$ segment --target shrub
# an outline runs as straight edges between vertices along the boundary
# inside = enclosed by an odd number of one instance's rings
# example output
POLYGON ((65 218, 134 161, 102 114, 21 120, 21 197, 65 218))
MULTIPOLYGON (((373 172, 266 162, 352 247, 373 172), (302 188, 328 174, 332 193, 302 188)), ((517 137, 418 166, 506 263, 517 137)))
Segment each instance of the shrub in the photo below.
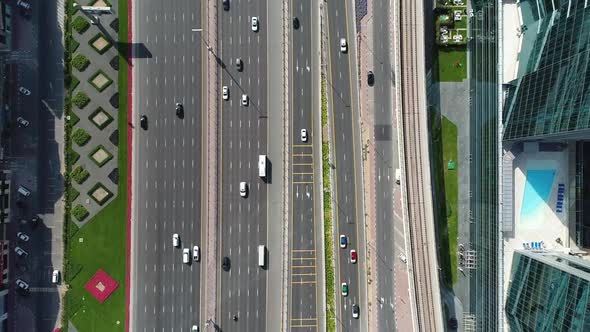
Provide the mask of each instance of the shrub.
POLYGON ((80 146, 84 146, 90 139, 91 135, 87 133, 84 129, 80 128, 77 128, 72 135, 72 138, 75 143, 80 146))
POLYGON ((79 83, 79 81, 76 77, 72 75, 71 78, 70 85, 70 89, 71 91, 75 90, 79 83))
POLYGON ((80 157, 80 155, 70 147, 68 147, 66 158, 66 162, 70 167, 76 163, 80 157))
POLYGON ((85 182, 89 176, 89 172, 87 170, 80 166, 76 167, 72 172, 72 178, 79 184, 81 184, 85 182))
POLYGON ((70 203, 74 201, 79 195, 79 193, 74 187, 70 185, 68 191, 68 199, 70 203))
POLYGON ((72 62, 72 66, 76 68, 77 70, 82 72, 83 71, 87 68, 90 63, 90 62, 86 56, 82 54, 78 54, 73 58, 72 62))
POLYGON ((84 18, 80 16, 78 16, 73 20, 72 25, 73 27, 79 34, 83 34, 90 26, 89 22, 84 18))
POLYGON ((72 209, 72 213, 75 218, 79 221, 83 221, 89 214, 88 210, 83 206, 79 204, 72 209))
POLYGON ((82 109, 87 106, 87 105, 90 101, 90 99, 86 94, 82 92, 77 92, 72 99, 72 102, 80 109, 82 109))

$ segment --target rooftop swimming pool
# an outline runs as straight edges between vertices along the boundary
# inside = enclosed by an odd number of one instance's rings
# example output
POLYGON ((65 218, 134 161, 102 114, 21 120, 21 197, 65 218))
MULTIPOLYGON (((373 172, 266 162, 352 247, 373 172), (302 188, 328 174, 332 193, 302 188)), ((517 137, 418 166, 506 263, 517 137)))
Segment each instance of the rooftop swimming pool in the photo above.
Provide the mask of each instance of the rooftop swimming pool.
POLYGON ((534 214, 543 204, 547 204, 554 180, 556 172, 553 168, 552 170, 527 170, 526 181, 521 210, 521 216, 528 216, 534 214))

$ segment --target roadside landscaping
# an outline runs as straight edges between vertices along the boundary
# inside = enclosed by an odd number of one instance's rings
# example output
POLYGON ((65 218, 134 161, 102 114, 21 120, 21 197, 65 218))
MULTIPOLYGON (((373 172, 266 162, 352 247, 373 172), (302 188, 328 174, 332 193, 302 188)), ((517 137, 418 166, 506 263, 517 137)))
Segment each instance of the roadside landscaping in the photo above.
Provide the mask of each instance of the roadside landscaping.
MULTIPOLYGON (((112 164, 108 168, 105 164, 112 159, 118 173, 117 190, 112 193, 106 188, 106 182, 98 182, 93 171, 89 179, 83 163, 72 169, 80 155, 72 149, 72 123, 80 121, 72 109, 72 103, 81 109, 87 106, 91 101, 85 92, 73 91, 78 82, 71 75, 71 57, 79 42, 72 38, 72 0, 66 0, 65 6, 66 20, 66 68, 68 94, 66 98, 66 113, 71 118, 66 124, 66 214, 64 224, 64 245, 65 249, 64 270, 64 281, 69 285, 64 300, 61 331, 67 331, 68 321, 74 325, 78 331, 125 331, 126 262, 127 212, 127 84, 128 67, 126 59, 128 31, 127 1, 112 4, 118 9, 119 16, 118 41, 118 59, 119 63, 118 78, 114 83, 106 74, 95 82, 100 93, 109 85, 117 83, 118 95, 117 105, 120 110, 109 115, 111 104, 107 101, 113 92, 108 92, 106 104, 96 102, 95 94, 87 92, 92 98, 91 109, 95 110, 82 126, 95 126, 102 130, 112 122, 118 126, 118 143, 116 151, 99 144, 105 140, 109 144, 109 137, 115 128, 111 125, 108 131, 104 130, 104 137, 92 131, 92 143, 98 145, 91 150, 93 155, 100 150, 99 160, 87 155, 89 150, 81 150, 85 159, 91 159, 109 173, 114 169, 112 164), (104 271, 120 285, 103 303, 94 298, 85 287, 87 283, 100 270, 104 271), (92 204, 104 204, 101 210, 90 216, 84 216, 86 210, 80 198, 72 209, 72 203, 78 195, 83 195, 89 199, 92 204), (77 183, 86 183, 81 194, 72 185, 72 178, 77 183), (75 221, 84 220, 85 224, 79 228, 75 221)), ((88 26, 88 38, 77 35, 73 36, 83 42, 96 33, 97 38, 89 43, 102 57, 93 51, 91 55, 85 54, 90 60, 89 66, 94 67, 101 63, 108 64, 117 52, 107 52, 112 46, 110 42, 100 39, 102 35, 95 26, 88 26)), ((106 30, 113 28, 105 25, 106 30)), ((81 22, 77 17, 74 21, 81 22)))
MULTIPOLYGON (((323 172, 322 176, 323 190, 324 220, 324 252, 325 258, 326 308, 326 329, 331 332, 336 330, 334 287, 334 279, 333 250, 332 245, 333 241, 332 224, 331 192, 330 179, 329 144, 329 139, 325 136, 322 143, 322 162, 323 172)), ((328 124, 327 109, 326 78, 322 73, 321 86, 321 112, 322 129, 327 128, 328 124)))
POLYGON ((436 210, 436 219, 438 224, 437 231, 439 250, 439 255, 441 262, 443 281, 446 286, 451 287, 458 281, 457 250, 458 222, 458 174, 460 165, 457 164, 458 155, 457 140, 457 126, 432 108, 429 112, 431 119, 432 146, 434 162, 435 191, 438 198, 436 210))
POLYGON ((461 82, 467 78, 467 52, 466 45, 468 41, 468 16, 466 4, 459 0, 450 1, 448 0, 439 0, 436 2, 434 31, 437 48, 437 62, 438 70, 435 71, 439 82, 461 82))

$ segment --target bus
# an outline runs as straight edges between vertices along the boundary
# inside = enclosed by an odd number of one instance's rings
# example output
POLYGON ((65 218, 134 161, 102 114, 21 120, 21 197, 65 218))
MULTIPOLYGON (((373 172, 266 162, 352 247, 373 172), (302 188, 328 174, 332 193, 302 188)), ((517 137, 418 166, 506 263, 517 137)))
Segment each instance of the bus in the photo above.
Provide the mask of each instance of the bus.
POLYGON ((258 248, 258 265, 259 267, 263 267, 265 266, 266 254, 266 250, 265 245, 259 245, 258 248))
POLYGON ((265 178, 266 176, 267 165, 266 167, 267 156, 265 155, 259 155, 259 160, 258 165, 259 175, 261 178, 265 178))

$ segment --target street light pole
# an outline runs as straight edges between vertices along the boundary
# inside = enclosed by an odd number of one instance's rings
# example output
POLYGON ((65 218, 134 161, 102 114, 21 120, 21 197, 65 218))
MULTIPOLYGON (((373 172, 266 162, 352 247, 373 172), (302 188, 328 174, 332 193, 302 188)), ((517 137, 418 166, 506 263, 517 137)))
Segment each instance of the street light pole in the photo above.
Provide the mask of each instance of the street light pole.
MULTIPOLYGON (((200 36, 202 40, 205 44, 207 46, 207 50, 213 54, 213 50, 212 47, 210 47, 206 39, 201 34, 200 36)), ((195 32, 203 32, 203 29, 201 28, 193 28, 192 31, 195 32)))

